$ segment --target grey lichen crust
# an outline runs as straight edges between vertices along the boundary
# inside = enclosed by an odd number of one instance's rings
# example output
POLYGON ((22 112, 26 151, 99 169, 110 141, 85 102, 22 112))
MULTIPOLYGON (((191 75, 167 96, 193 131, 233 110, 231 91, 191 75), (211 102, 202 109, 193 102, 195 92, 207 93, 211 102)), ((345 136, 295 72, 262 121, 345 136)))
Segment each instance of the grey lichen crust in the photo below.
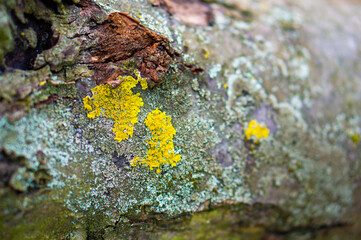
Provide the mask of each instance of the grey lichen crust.
MULTIPOLYGON (((235 1, 209 1, 214 15, 214 23, 208 27, 188 26, 173 18, 162 8, 154 7, 147 1, 94 1, 108 12, 127 12, 147 27, 169 38, 173 48, 180 50, 185 65, 197 65, 205 71, 196 74, 174 63, 163 82, 157 88, 144 90, 138 86, 135 91, 144 101, 132 138, 120 143, 114 140, 113 120, 102 118, 89 119, 82 100, 96 84, 91 81, 91 71, 78 63, 83 39, 80 35, 89 22, 85 21, 68 25, 67 20, 53 20, 58 24, 53 26, 61 35, 56 45, 38 55, 35 61, 36 70, 18 70, 0 75, 1 107, 21 105, 26 113, 4 113, 0 119, 0 163, 13 172, 1 186, 1 234, 14 239, 29 238, 67 238, 79 239, 100 236, 111 239, 127 235, 146 236, 147 228, 160 231, 155 236, 175 237, 178 231, 165 230, 154 223, 173 224, 176 219, 210 209, 221 209, 208 215, 218 220, 218 214, 227 215, 223 208, 228 206, 235 219, 246 221, 245 215, 254 216, 244 227, 261 225, 268 229, 283 231, 298 227, 323 226, 348 223, 347 214, 353 201, 354 188, 360 174, 361 101, 360 68, 353 69, 352 77, 340 67, 334 79, 324 65, 332 64, 316 47, 309 25, 316 24, 316 19, 305 19, 304 5, 298 4, 293 11, 284 4, 249 2, 235 5, 235 1), (147 151, 146 141, 150 135, 143 123, 148 113, 158 107, 172 118, 172 123, 177 132, 174 138, 175 151, 183 157, 175 167, 163 166, 161 175, 144 167, 131 167, 130 162, 135 156, 145 156, 147 151), (254 119, 267 125, 271 136, 258 142, 247 140, 244 134, 248 122, 254 119), (333 89, 338 89, 340 93, 334 103, 335 108, 330 108, 328 100, 333 89), (265 211, 270 215, 260 216, 254 213, 265 211), (51 216, 41 217, 44 212, 49 212, 51 216), (327 88, 327 95, 319 86, 327 88), (349 81, 346 85, 343 77, 349 81)), ((58 7, 68 16, 77 14, 76 8, 65 4, 58 7)), ((185 221, 181 224, 192 229, 195 220, 205 221, 202 215, 195 215, 192 222, 185 221)), ((0 45, 12 40, 5 27, 0 33, 6 36, 0 45)), ((9 46, 1 48, 0 57, 11 50, 9 46)), ((359 53, 348 65, 357 64, 361 57, 359 53)), ((34 39, 32 31, 23 33, 34 39)), ((354 29, 361 28, 360 23, 354 23, 354 29)), ((1 22, 11 21, 1 17, 1 22)), ((341 27, 340 32, 348 31, 341 27)))

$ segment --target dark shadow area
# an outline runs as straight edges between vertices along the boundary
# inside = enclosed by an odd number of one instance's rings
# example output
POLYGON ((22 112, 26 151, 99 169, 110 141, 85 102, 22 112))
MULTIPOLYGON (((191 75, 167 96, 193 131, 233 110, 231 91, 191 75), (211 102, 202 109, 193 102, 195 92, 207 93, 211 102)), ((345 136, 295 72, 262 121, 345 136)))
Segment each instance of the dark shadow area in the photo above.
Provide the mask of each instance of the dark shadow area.
POLYGON ((52 48, 56 44, 58 40, 58 36, 56 36, 52 30, 52 24, 43 20, 36 19, 33 15, 24 14, 28 24, 24 24, 16 17, 15 13, 12 13, 12 17, 15 25, 17 26, 17 30, 15 42, 15 47, 13 51, 9 53, 5 56, 5 63, 7 67, 18 69, 27 70, 31 70, 38 54, 45 50, 52 48), (23 36, 26 29, 32 29, 36 34, 36 47, 34 48, 30 46, 27 42, 28 40, 23 36))

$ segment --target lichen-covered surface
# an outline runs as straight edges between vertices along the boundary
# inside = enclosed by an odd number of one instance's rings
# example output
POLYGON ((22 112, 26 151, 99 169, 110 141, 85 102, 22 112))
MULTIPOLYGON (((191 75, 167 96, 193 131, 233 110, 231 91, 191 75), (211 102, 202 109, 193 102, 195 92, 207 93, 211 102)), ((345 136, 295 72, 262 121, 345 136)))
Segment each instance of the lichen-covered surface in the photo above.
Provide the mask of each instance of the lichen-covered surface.
MULTIPOLYGON (((326 239, 332 237, 355 239, 360 235, 361 131, 361 22, 359 1, 289 1, 283 0, 261 1, 222 0, 192 1, 206 8, 210 26, 201 21, 184 22, 158 1, 118 1, 106 0, 86 1, 53 1, 30 0, 25 2, 9 1, 0 4, 0 66, 0 237, 6 239, 216 239, 305 239, 309 238, 326 239), (114 118, 98 117, 89 119, 83 102, 96 86, 94 70, 87 60, 97 45, 96 29, 112 12, 125 12, 143 26, 170 40, 170 51, 156 45, 155 56, 144 54, 142 60, 153 69, 163 65, 162 50, 179 53, 179 58, 166 62, 168 70, 158 86, 144 90, 139 85, 131 90, 143 101, 132 136, 120 142, 115 139, 114 118), (135 157, 144 158, 147 154, 152 133, 146 126, 147 115, 157 109, 168 116, 176 132, 168 133, 176 154, 182 158, 175 164, 159 166, 160 172, 131 162, 135 157), (254 123, 261 124, 258 131, 245 133, 254 123)), ((136 57, 113 67, 112 60, 106 63, 121 73, 148 70, 139 67, 136 57)), ((119 109, 108 109, 110 114, 119 114, 119 109)))

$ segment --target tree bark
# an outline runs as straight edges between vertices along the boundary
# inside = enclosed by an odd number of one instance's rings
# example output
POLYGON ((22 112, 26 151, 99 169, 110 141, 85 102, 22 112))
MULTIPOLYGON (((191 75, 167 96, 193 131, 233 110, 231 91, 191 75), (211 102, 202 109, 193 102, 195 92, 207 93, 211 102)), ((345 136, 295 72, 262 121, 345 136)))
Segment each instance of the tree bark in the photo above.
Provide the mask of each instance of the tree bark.
POLYGON ((21 1, 14 0, 0 3, 0 181, 1 239, 137 239, 160 238, 199 239, 239 238, 252 239, 285 239, 339 236, 348 239, 360 237, 361 115, 361 34, 360 1, 298 1, 274 0, 265 2, 226 0, 188 1, 166 0, 151 1, 63 0, 52 1, 34 0, 21 1))

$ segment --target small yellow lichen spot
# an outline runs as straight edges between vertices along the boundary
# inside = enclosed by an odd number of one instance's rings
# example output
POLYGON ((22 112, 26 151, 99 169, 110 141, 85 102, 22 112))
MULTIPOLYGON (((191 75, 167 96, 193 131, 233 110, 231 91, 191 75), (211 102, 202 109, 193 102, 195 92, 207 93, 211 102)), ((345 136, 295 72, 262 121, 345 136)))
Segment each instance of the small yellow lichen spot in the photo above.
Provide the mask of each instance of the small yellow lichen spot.
POLYGON ((44 81, 39 82, 39 86, 41 86, 45 85, 47 81, 46 80, 42 80, 44 81))
POLYGON ((143 90, 147 89, 148 88, 148 84, 146 80, 146 78, 141 78, 140 74, 139 72, 135 70, 134 73, 135 74, 136 74, 138 80, 139 78, 139 81, 143 90))
POLYGON ((131 162, 131 166, 134 167, 135 167, 140 160, 140 158, 139 157, 135 157, 131 162))
POLYGON ((174 149, 173 137, 177 133, 171 123, 171 117, 162 112, 157 108, 149 113, 145 121, 146 126, 147 126, 152 134, 152 137, 147 141, 148 147, 147 155, 144 159, 140 160, 139 157, 134 158, 132 162, 132 166, 134 166, 138 163, 143 164, 149 167, 151 171, 153 168, 157 168, 156 172, 159 173, 162 171, 158 168, 162 165, 168 164, 173 167, 181 160, 181 156, 179 154, 175 154, 174 149))
POLYGON ((146 80, 140 77, 140 73, 136 71, 136 79, 130 76, 117 77, 124 80, 122 82, 116 89, 109 85, 99 85, 92 89, 93 96, 83 98, 84 108, 90 113, 86 114, 88 118, 93 118, 101 116, 108 118, 114 119, 114 124, 113 131, 115 134, 115 140, 120 142, 123 140, 133 136, 134 124, 138 122, 138 118, 137 117, 141 107, 143 106, 143 101, 139 94, 135 94, 130 90, 133 88, 139 83, 141 83, 143 89, 147 88, 146 80))
POLYGON ((268 138, 269 134, 269 128, 268 130, 267 126, 262 126, 255 120, 253 120, 249 122, 248 127, 245 131, 246 138, 249 139, 253 136, 254 136, 258 139, 263 138, 268 138))
POLYGON ((359 143, 361 139, 361 136, 358 134, 354 134, 350 136, 352 142, 355 144, 359 143))
POLYGON ((210 53, 208 50, 207 50, 204 56, 204 58, 206 58, 207 59, 210 53))

